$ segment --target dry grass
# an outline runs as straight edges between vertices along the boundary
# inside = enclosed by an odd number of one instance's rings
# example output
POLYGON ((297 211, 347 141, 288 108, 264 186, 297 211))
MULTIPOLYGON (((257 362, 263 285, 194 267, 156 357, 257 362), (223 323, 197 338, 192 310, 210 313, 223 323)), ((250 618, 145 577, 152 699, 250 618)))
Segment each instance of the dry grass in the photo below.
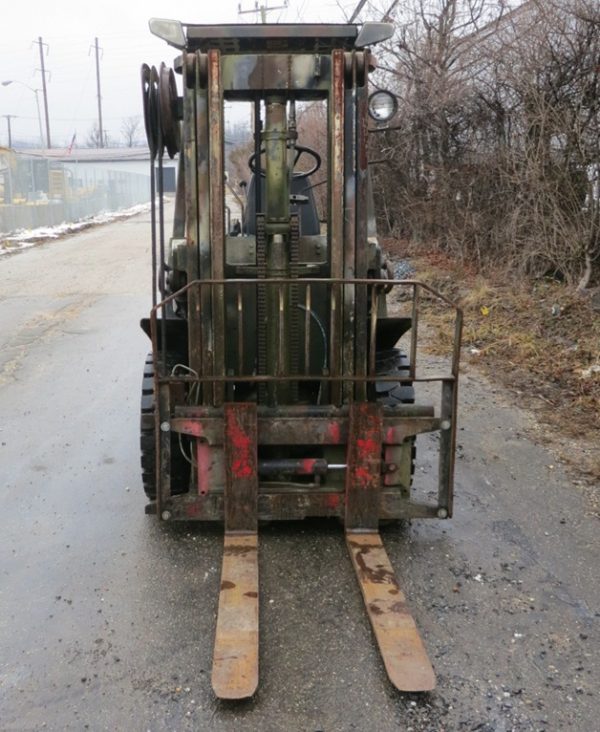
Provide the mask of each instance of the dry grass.
MULTIPOLYGON (((509 282, 500 277, 492 281, 436 252, 411 257, 418 278, 430 284, 460 304, 464 311, 463 358, 483 368, 489 376, 516 392, 521 403, 533 408, 539 421, 550 428, 554 436, 581 439, 592 446, 582 468, 589 475, 600 479, 600 334, 600 315, 584 300, 563 284, 552 280, 509 282)), ((437 353, 447 352, 452 338, 450 314, 424 307, 428 323, 435 330, 435 342, 429 347, 437 353)), ((393 256, 402 256, 402 247, 394 242, 393 256)))

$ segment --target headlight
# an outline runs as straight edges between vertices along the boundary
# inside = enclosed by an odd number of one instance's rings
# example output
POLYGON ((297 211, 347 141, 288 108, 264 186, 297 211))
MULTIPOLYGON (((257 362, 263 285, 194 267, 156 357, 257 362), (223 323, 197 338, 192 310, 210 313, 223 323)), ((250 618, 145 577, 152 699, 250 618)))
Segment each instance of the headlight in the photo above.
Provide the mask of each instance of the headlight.
POLYGON ((174 20, 151 18, 149 22, 150 31, 155 35, 177 48, 181 49, 185 48, 186 43, 186 39, 181 22, 174 20))
POLYGON ((380 90, 370 94, 368 107, 369 115, 377 122, 387 122, 396 114, 398 106, 396 97, 391 92, 380 90))

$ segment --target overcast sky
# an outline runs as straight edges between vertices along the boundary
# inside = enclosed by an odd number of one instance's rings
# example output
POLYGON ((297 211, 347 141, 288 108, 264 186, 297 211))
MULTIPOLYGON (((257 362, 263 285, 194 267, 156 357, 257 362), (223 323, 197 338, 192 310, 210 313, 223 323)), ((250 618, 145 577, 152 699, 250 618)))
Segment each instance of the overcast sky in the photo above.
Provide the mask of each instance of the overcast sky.
MULTIPOLYGON (((158 66, 162 60, 170 66, 178 51, 150 34, 147 23, 150 17, 168 17, 192 23, 212 23, 255 22, 255 14, 237 15, 239 0, 182 0, 175 2, 108 0, 92 3, 78 0, 4 0, 0 28, 0 81, 15 80, 34 88, 41 88, 39 49, 35 42, 40 35, 49 47, 45 62, 49 72, 48 91, 51 138, 54 147, 66 147, 76 132, 78 144, 83 145, 97 117, 95 62, 91 47, 97 35, 103 53, 100 64, 104 127, 110 138, 120 139, 122 119, 141 114, 140 65, 144 62, 158 66)), ((39 128, 34 93, 23 86, 14 83, 8 86, 0 86, 0 115, 17 115, 12 121, 12 141, 39 142, 39 128)), ((289 9, 270 12, 269 22, 345 22, 340 6, 350 13, 357 4, 355 0, 289 0, 289 9)), ((7 119, 0 118, 0 145, 7 145, 7 119)), ((241 0, 242 10, 254 8, 255 0, 241 0)), ((39 96, 43 125, 44 115, 41 92, 39 96)), ((270 6, 285 4, 277 0, 271 0, 270 6)))

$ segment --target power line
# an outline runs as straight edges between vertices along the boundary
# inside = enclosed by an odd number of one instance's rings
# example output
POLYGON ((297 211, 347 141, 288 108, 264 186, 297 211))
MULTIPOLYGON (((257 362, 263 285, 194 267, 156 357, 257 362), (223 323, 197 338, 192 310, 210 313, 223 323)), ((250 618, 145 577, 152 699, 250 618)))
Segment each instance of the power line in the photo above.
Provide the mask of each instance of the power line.
POLYGON ((365 5, 367 1, 368 0, 360 0, 357 6, 349 20, 349 23, 353 23, 365 5))

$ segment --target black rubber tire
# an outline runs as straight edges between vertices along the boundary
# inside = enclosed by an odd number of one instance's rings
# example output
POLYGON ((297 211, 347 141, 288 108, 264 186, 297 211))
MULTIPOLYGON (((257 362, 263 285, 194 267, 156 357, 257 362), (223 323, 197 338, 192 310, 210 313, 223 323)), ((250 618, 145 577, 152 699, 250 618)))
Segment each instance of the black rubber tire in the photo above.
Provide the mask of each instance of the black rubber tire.
MULTIPOLYGON (((415 404, 415 391, 412 383, 376 382, 375 387, 378 402, 386 406, 393 407, 402 404, 415 404)), ((399 349, 394 349, 378 352, 376 356, 376 366, 377 374, 383 376, 390 376, 397 375, 401 378, 407 378, 410 373, 410 359, 399 349)), ((411 437, 411 483, 415 471, 416 453, 416 437, 411 437)))
MULTIPOLYGON (((400 378, 408 378, 410 371, 410 362, 407 356, 398 349, 394 349, 378 352, 376 356, 376 370, 378 375, 385 376, 392 376, 396 375, 400 378)), ((415 393, 413 385, 391 382, 376 382, 375 387, 377 400, 387 406, 396 406, 400 404, 413 404, 415 400, 415 393)))
MULTIPOLYGON (((148 354, 145 362, 142 383, 140 433, 141 467, 143 488, 146 495, 150 500, 156 500, 156 455, 155 432, 155 412, 154 371, 152 354, 148 354)), ((181 453, 177 436, 173 434, 171 448, 171 493, 175 495, 184 493, 189 490, 190 466, 181 453)), ((174 358, 173 363, 178 362, 174 358)))

